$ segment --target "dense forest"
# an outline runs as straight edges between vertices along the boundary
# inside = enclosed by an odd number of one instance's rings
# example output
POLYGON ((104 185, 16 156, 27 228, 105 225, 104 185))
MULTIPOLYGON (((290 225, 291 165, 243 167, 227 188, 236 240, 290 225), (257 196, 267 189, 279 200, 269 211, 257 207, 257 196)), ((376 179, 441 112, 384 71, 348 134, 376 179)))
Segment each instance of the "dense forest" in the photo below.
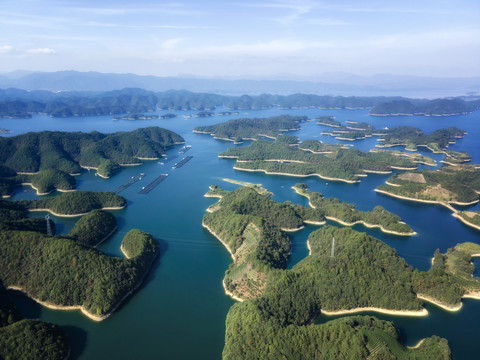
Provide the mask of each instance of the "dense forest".
MULTIPOLYGON (((399 334, 392 324, 367 316, 345 317, 318 325, 308 326, 322 309, 333 311, 361 307, 378 307, 403 310, 420 310, 422 302, 416 298, 416 291, 422 290, 433 296, 433 290, 446 293, 442 299, 448 303, 459 301, 456 297, 446 298, 457 291, 461 294, 468 289, 478 289, 480 285, 477 280, 469 280, 469 287, 462 284, 459 275, 452 275, 451 270, 433 269, 426 273, 411 270, 407 263, 396 255, 395 251, 379 240, 351 229, 327 226, 312 233, 309 238, 311 255, 289 270, 274 270, 269 273, 265 290, 262 296, 233 305, 227 317, 227 326, 223 359, 254 359, 287 358, 294 354, 298 359, 325 358, 340 358, 405 359, 450 359, 450 352, 446 340, 435 337, 427 339, 416 349, 407 348, 398 343, 399 334), (335 237, 335 256, 331 256, 332 237, 335 237)), ((469 265, 470 256, 457 260, 460 268, 469 265)))
POLYGON ((436 170, 424 170, 395 174, 387 180, 387 184, 378 186, 377 190, 404 197, 411 199, 433 201, 447 204, 450 203, 469 203, 478 201, 480 189, 480 171, 473 165, 458 165, 456 166, 443 166, 436 170))
POLYGON ((356 213, 354 206, 331 199, 324 199, 319 193, 309 192, 304 184, 297 184, 296 191, 309 198, 312 208, 286 203, 277 203, 252 188, 242 187, 230 193, 213 185, 207 196, 220 197, 220 201, 209 208, 203 220, 204 226, 226 245, 235 260, 226 272, 224 285, 227 292, 245 301, 232 307, 227 318, 226 340, 223 355, 225 359, 249 359, 287 357, 294 352, 297 358, 309 359, 315 356, 335 354, 339 358, 361 355, 379 359, 390 358, 419 359, 440 358, 449 359, 450 353, 446 341, 436 337, 428 339, 417 349, 408 349, 398 343, 398 332, 392 327, 371 317, 359 317, 343 318, 320 325, 308 326, 321 311, 330 312, 369 307, 401 311, 411 311, 425 314, 420 297, 446 307, 458 307, 463 296, 480 291, 480 282, 472 276, 474 268, 470 261, 473 254, 480 253, 480 245, 467 243, 459 245, 443 254, 436 250, 432 268, 426 272, 414 270, 390 247, 374 237, 350 229, 325 226, 311 233, 308 239, 310 255, 287 271, 285 267, 291 245, 283 230, 299 228, 305 219, 312 219, 317 223, 321 222, 325 213, 331 211, 336 214, 343 209, 352 219, 377 219, 377 214, 397 224, 401 219, 382 209, 376 209, 372 212, 356 213), (333 334, 349 332, 344 323, 351 324, 361 335, 359 344, 355 343, 355 336, 343 336, 332 339, 333 334))
MULTIPOLYGON (((86 133, 76 132, 56 132, 46 131, 33 133, 33 132, 6 138, 0 138, 0 164, 10 168, 17 172, 35 173, 42 170, 55 169, 71 174, 77 174, 81 172, 81 167, 90 167, 97 168, 100 175, 107 177, 119 169, 121 164, 139 164, 141 159, 148 158, 158 158, 164 154, 165 149, 175 144, 185 142, 182 137, 171 131, 156 127, 149 127, 127 132, 120 132, 109 134, 104 134, 97 132, 86 133)), ((48 182, 53 182, 50 178, 48 182)))
MULTIPOLYGON (((112 312, 125 296, 135 289, 142 280, 159 252, 159 243, 148 234, 135 229, 128 232, 122 242, 122 249, 129 259, 110 257, 92 247, 112 235, 116 227, 116 220, 112 214, 102 211, 94 210, 82 217, 67 236, 47 236, 47 228, 45 218, 27 219, 26 205, 28 201, 10 201, 0 200, 0 254, 0 280, 6 285, 20 288, 31 297, 47 303, 62 306, 72 306, 80 308, 87 314, 100 319, 112 312)), ((80 192, 63 194, 49 199, 54 200, 58 198, 79 193, 101 201, 113 197, 117 200, 126 201, 121 197, 112 193, 97 193, 80 192)), ((58 203, 70 203, 69 198, 63 199, 58 203)), ((54 231, 54 223, 49 220, 54 231)))
POLYGON ((387 130, 382 136, 382 140, 378 146, 404 146, 409 150, 413 151, 417 150, 417 146, 427 146, 432 152, 442 152, 447 148, 450 143, 454 143, 458 138, 462 138, 465 134, 465 130, 462 130, 455 127, 450 127, 446 129, 440 129, 435 131, 430 134, 424 134, 423 131, 418 128, 409 126, 400 126, 387 130))
POLYGON ((290 239, 284 232, 301 228, 304 222, 316 224, 323 224, 327 218, 334 218, 352 224, 346 224, 351 226, 357 222, 364 222, 371 226, 378 226, 384 231, 394 232, 403 235, 413 235, 412 229, 397 216, 380 207, 376 207, 373 211, 357 211, 354 205, 342 202, 334 198, 324 198, 321 194, 314 192, 309 192, 303 184, 298 184, 296 188, 298 193, 309 197, 312 208, 308 208, 287 202, 282 204, 269 199, 269 195, 260 195, 256 189, 249 187, 241 187, 232 192, 225 191, 216 186, 212 186, 207 196, 222 198, 219 202, 211 206, 203 219, 203 223, 212 233, 216 234, 228 248, 234 258, 234 262, 227 271, 224 282, 226 289, 238 297, 245 298, 251 298, 256 297, 263 292, 268 273, 273 269, 281 269, 285 268, 291 246, 290 239))
POLYGON ((91 246, 96 246, 113 234, 113 233, 117 228, 117 222, 115 216, 106 211, 100 210, 92 210, 78 220, 73 228, 67 236, 84 245, 91 246))
POLYGON ((78 191, 74 192, 62 193, 54 197, 47 197, 39 199, 29 200, 19 200, 17 205, 29 210, 45 209, 59 215, 77 215, 86 213, 92 210, 107 208, 120 209, 126 206, 126 200, 121 196, 112 192, 101 192, 78 191))
POLYGON ((408 225, 401 221, 400 217, 388 211, 378 204, 372 211, 363 211, 357 210, 355 205, 343 202, 336 198, 324 198, 321 193, 308 191, 306 184, 296 184, 294 188, 297 193, 308 198, 310 206, 320 213, 326 218, 332 220, 347 223, 350 227, 357 223, 364 223, 371 227, 376 226, 380 227, 382 231, 391 232, 401 235, 414 235, 413 231, 408 225))
POLYGON ((413 101, 404 99, 406 100, 399 100, 387 101, 376 105, 370 110, 370 115, 379 115, 383 116, 388 115, 416 115, 439 116, 457 115, 460 114, 471 113, 479 108, 479 101, 470 102, 466 102, 460 99, 441 99, 417 101, 413 101))
POLYGON ((281 115, 268 118, 245 118, 232 120, 214 125, 206 126, 199 126, 194 129, 194 132, 209 134, 217 138, 231 140, 238 142, 249 139, 257 139, 262 136, 276 137, 282 132, 292 130, 299 130, 300 128, 299 123, 306 121, 308 117, 304 116, 281 115))
POLYGON ((69 342, 66 334, 59 326, 38 320, 27 319, 23 319, 19 311, 14 306, 9 299, 7 291, 0 281, 0 358, 5 359, 21 359, 44 360, 61 360, 66 359, 69 352, 69 342))
POLYGON ((302 141, 298 149, 288 145, 277 142, 259 140, 246 147, 233 147, 222 153, 218 157, 237 158, 235 169, 244 170, 266 171, 268 173, 287 174, 306 176, 317 175, 332 180, 359 182, 359 174, 365 174, 369 172, 391 172, 392 168, 409 169, 415 169, 419 166, 409 159, 396 156, 386 152, 374 153, 367 153, 354 149, 346 149, 339 146, 325 145, 309 141, 305 148, 302 141))
MULTIPOLYGON (((433 152, 443 152, 447 154, 447 147, 458 139, 463 137, 466 133, 465 131, 454 127, 436 130, 430 134, 426 134, 419 128, 408 126, 400 126, 392 128, 377 129, 372 125, 364 122, 360 123, 349 123, 342 125, 339 121, 334 130, 328 131, 323 131, 322 134, 330 135, 341 140, 359 140, 374 136, 381 137, 378 147, 404 146, 410 151, 416 151, 418 146, 426 146, 433 152)), ((450 151, 452 162, 456 161, 458 163, 469 161, 469 155, 465 153, 450 151)), ((332 127, 327 120, 318 124, 332 127)))
POLYGON ((196 93, 179 90, 173 90, 162 92, 155 92, 134 88, 127 89, 105 92, 66 92, 28 91, 16 89, 6 89, 0 90, 0 117, 28 118, 33 114, 45 114, 55 117, 84 116, 135 113, 153 111, 157 109, 172 110, 187 110, 210 111, 221 106, 231 110, 245 110, 266 109, 274 107, 289 109, 307 108, 311 107, 327 109, 339 109, 372 108, 371 114, 383 115, 390 114, 409 114, 446 115, 476 111, 480 105, 478 101, 472 101, 468 102, 461 99, 440 99, 432 100, 410 99, 398 97, 360 97, 326 96, 307 94, 294 94, 286 96, 265 94, 253 96, 248 95, 236 96, 228 96, 206 93, 196 93))

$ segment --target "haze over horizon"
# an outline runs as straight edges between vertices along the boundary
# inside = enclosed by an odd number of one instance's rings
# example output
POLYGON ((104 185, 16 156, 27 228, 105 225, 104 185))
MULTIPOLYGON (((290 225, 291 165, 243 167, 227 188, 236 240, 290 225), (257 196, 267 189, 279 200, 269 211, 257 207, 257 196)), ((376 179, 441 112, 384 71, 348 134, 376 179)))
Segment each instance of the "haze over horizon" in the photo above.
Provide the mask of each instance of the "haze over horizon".
POLYGON ((0 3, 0 73, 23 69, 33 71, 55 71, 68 70, 164 76, 177 76, 183 74, 200 77, 267 78, 283 76, 318 79, 323 73, 344 73, 368 76, 381 73, 388 74, 442 77, 467 77, 480 76, 480 22, 480 2, 472 0, 440 1, 427 0, 420 3, 409 0, 402 2, 368 0, 360 3, 349 0, 335 1, 284 0, 229 2, 211 0, 199 2, 184 0, 161 4, 152 0, 141 0, 135 3, 124 1, 109 1, 7 0, 0 3))

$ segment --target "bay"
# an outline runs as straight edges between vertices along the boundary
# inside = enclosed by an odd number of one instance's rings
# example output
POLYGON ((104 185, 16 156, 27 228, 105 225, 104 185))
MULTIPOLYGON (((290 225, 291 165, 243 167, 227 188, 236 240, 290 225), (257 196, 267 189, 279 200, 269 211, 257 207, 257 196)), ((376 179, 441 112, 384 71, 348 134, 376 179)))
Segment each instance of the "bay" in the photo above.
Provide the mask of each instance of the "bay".
MULTIPOLYGON (((162 254, 141 288, 108 319, 99 323, 93 322, 78 312, 55 311, 44 308, 20 294, 11 292, 16 304, 26 316, 61 324, 69 334, 73 345, 73 358, 84 359, 108 358, 123 359, 139 358, 184 359, 220 359, 223 346, 226 314, 234 301, 224 294, 221 282, 231 260, 230 255, 216 239, 200 226, 206 208, 216 200, 202 197, 213 183, 231 191, 237 186, 221 180, 229 178, 261 184, 274 193, 273 200, 307 204, 306 199, 296 194, 291 188, 296 182, 306 182, 311 190, 355 204, 361 210, 368 210, 379 204, 402 217, 418 234, 411 237, 401 237, 385 234, 378 230, 355 226, 355 230, 368 232, 391 246, 416 269, 427 270, 434 252, 437 247, 443 252, 457 243, 468 241, 480 243, 480 232, 466 226, 452 216, 450 211, 442 206, 414 203, 390 198, 374 192, 375 187, 384 182, 388 176, 371 174, 358 184, 327 182, 316 177, 301 179, 283 176, 270 176, 260 173, 240 172, 232 169, 234 161, 217 157, 218 153, 232 146, 232 142, 215 140, 210 136, 192 133, 194 126, 213 124, 240 117, 265 117, 282 114, 305 115, 309 117, 334 116, 341 122, 348 120, 371 123, 378 128, 408 125, 419 127, 428 133, 437 129, 454 126, 468 130, 468 135, 449 148, 471 152, 474 162, 480 163, 480 112, 450 117, 401 116, 373 117, 368 115, 368 110, 324 110, 314 109, 285 110, 273 109, 243 112, 239 115, 195 118, 196 111, 179 111, 174 119, 126 121, 113 121, 111 116, 67 118, 53 118, 37 115, 29 119, 0 119, 0 127, 14 131, 9 136, 40 130, 117 132, 149 126, 160 126, 179 133, 192 148, 187 154, 195 157, 180 169, 172 169, 173 162, 163 165, 151 160, 140 166, 124 168, 120 173, 107 180, 94 176, 93 172, 86 172, 77 178, 78 189, 99 191, 112 190, 142 172, 147 173, 144 179, 120 193, 129 201, 126 209, 113 212, 119 221, 119 230, 112 238, 100 246, 101 250, 113 256, 122 256, 119 248, 123 237, 130 229, 137 228, 149 232, 161 242, 162 254), (162 172, 170 176, 146 196, 137 193, 162 172)), ((458 313, 450 313, 428 304, 429 317, 415 319, 374 314, 381 318, 393 321, 400 328, 405 345, 415 345, 421 338, 435 334, 448 338, 455 359, 467 359, 480 350, 480 345, 475 336, 480 330, 480 301, 468 299, 458 313)), ((376 137, 354 142, 340 141, 319 133, 329 129, 312 122, 303 123, 301 130, 289 133, 304 139, 315 139, 331 143, 349 143, 366 152, 376 144, 376 137)), ((289 268, 309 254, 305 242, 309 234, 318 227, 308 225, 303 231, 292 234, 293 250, 289 263, 289 268)), ((60 233, 68 233, 77 219, 54 218, 60 233)), ((30 188, 17 188, 13 199, 37 198, 30 188)), ((442 154, 421 153, 441 161, 442 154)), ((177 155, 180 146, 169 150, 166 155, 177 155)), ((332 317, 320 317, 317 322, 326 321, 332 317)), ((480 211, 479 204, 467 208, 480 211)))

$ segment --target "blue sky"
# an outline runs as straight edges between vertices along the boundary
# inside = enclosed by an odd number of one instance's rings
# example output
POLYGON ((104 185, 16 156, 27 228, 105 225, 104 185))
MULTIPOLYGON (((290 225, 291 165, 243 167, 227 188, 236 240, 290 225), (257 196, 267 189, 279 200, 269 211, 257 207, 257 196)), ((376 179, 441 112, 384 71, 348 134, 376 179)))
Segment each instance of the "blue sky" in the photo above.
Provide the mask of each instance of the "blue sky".
POLYGON ((351 0, 323 1, 296 0, 180 1, 171 2, 144 0, 131 1, 73 0, 1 0, 0 5, 0 73, 19 69, 48 71, 65 70, 94 71, 166 76, 184 74, 203 76, 262 77, 288 74, 313 77, 323 73, 340 72, 368 75, 384 73, 447 77, 480 76, 480 0, 355 1, 351 0))

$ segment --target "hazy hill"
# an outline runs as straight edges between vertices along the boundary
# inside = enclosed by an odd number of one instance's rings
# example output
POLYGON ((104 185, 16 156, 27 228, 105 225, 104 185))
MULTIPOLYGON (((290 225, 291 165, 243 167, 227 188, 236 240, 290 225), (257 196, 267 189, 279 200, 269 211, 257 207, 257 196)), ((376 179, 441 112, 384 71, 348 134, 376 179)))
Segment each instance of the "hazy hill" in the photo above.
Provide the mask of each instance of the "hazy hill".
POLYGON ((351 74, 335 73, 327 74, 311 77, 299 77, 284 74, 268 79, 237 79, 215 78, 200 78, 192 76, 174 77, 143 76, 132 74, 121 74, 69 71, 43 72, 16 71, 0 75, 0 88, 12 87, 31 90, 72 91, 107 91, 131 87, 135 87, 153 91, 184 90, 232 95, 270 93, 284 95, 296 93, 327 94, 335 95, 392 96, 424 97, 429 98, 464 95, 478 92, 480 88, 480 78, 438 78, 390 75, 359 76, 351 74))

